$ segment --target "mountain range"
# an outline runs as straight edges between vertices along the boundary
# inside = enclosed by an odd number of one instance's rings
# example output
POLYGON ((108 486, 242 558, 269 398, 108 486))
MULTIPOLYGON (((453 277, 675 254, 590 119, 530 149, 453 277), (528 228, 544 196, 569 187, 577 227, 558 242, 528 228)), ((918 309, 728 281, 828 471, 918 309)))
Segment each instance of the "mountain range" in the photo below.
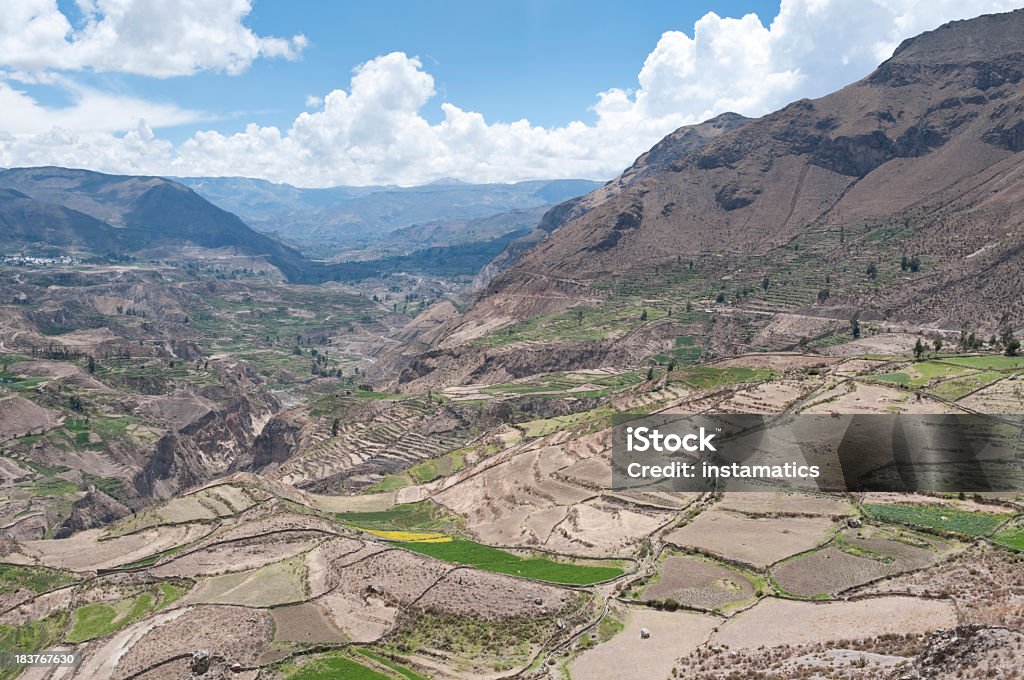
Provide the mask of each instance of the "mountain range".
MULTIPOLYGON (((626 290, 636 301, 677 298, 681 304, 725 313, 716 329, 694 328, 722 350, 760 338, 765 348, 794 349, 801 334, 772 331, 771 320, 781 313, 848 322, 851 317, 953 330, 969 327, 990 332, 1024 320, 1024 282, 1021 277, 1024 231, 1024 10, 948 24, 902 43, 892 56, 864 79, 818 100, 801 100, 754 121, 732 115, 673 132, 617 179, 588 195, 557 206, 547 213, 547 232, 480 281, 488 285, 465 315, 453 316, 426 338, 427 347, 402 380, 418 380, 440 369, 438 380, 472 380, 472 374, 525 360, 520 347, 481 347, 476 338, 507 327, 512 334, 526 320, 560 318, 571 310, 602 309, 626 290)), ((616 343, 592 338, 560 344, 564 362, 587 366, 650 341, 645 335, 630 334, 616 343)), ((551 350, 537 361, 550 362, 551 350)))
MULTIPOLYGON (((384 186, 301 188, 257 179, 234 177, 175 178, 217 205, 238 215, 252 227, 265 233, 271 233, 319 254, 339 246, 350 247, 354 244, 375 244, 396 230, 448 225, 458 232, 462 222, 490 217, 494 228, 504 214, 510 214, 505 225, 488 233, 490 239, 520 228, 515 212, 547 207, 595 189, 603 183, 577 179, 528 181, 511 184, 472 184, 444 179, 427 185, 410 187, 384 186)), ((434 246, 446 244, 436 241, 417 245, 434 246)))

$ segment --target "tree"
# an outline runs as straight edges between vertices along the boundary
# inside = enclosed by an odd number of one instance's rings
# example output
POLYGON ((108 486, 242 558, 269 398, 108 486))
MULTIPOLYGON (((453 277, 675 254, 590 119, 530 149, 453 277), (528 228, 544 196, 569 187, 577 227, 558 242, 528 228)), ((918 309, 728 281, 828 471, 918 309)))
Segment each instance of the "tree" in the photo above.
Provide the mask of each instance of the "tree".
POLYGON ((909 265, 911 272, 918 272, 920 268, 921 264, 920 259, 916 255, 911 258, 909 265))
POLYGON ((933 346, 936 353, 940 352, 943 346, 943 342, 942 337, 938 336, 933 339, 933 346))
POLYGON ((850 321, 851 327, 851 334, 854 339, 860 338, 861 334, 861 330, 859 322, 859 314, 855 313, 850 321))
POLYGON ((648 320, 648 313, 646 309, 643 309, 640 318, 641 321, 644 322, 648 320))
POLYGON ((726 297, 724 292, 719 292, 717 296, 716 297, 716 301, 717 303, 721 303, 725 302, 726 297))
POLYGON ((91 374, 95 373, 96 366, 94 357, 90 355, 87 362, 87 371, 91 374))
POLYGON ((1021 342, 1015 338, 1012 328, 1009 326, 1005 326, 1001 333, 1001 340, 1006 356, 1016 356, 1021 348, 1021 342))
POLYGON ((817 298, 819 303, 822 303, 829 299, 830 295, 830 291, 827 289, 821 289, 818 293, 817 298))
POLYGON ((866 268, 866 273, 869 278, 873 280, 877 278, 877 274, 878 270, 876 265, 873 263, 866 268))
POLYGON ((654 369, 652 365, 648 370, 646 376, 646 380, 648 381, 652 381, 654 376, 654 369))
POLYGON ((914 347, 913 352, 917 360, 920 360, 925 352, 925 348, 920 338, 918 338, 914 347))
POLYGON ((770 286, 770 281, 768 276, 764 277, 762 281, 761 286, 764 291, 768 290, 770 286))
POLYGON ((334 418, 332 422, 331 429, 331 436, 335 438, 338 434, 339 428, 340 423, 339 418, 334 418))

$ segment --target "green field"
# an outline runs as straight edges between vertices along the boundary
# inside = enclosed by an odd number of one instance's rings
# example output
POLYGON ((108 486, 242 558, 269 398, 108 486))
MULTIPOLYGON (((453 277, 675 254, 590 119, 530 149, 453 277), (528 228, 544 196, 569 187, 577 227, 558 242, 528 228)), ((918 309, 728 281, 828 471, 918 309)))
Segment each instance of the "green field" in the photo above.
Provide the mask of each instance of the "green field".
POLYGON ((120 629, 141 618, 178 600, 184 593, 184 589, 178 586, 162 582, 155 592, 144 592, 135 596, 113 601, 91 603, 79 607, 72 612, 72 626, 66 637, 67 641, 73 643, 81 642, 103 636, 120 629))
POLYGON ((369 650, 357 647, 355 651, 389 668, 408 680, 429 680, 426 677, 415 672, 410 669, 395 662, 388 658, 369 650))
POLYGON ((453 531, 456 527, 457 519, 430 502, 425 501, 415 503, 395 505, 387 510, 374 512, 360 512, 338 513, 338 518, 345 522, 358 528, 391 531, 453 531))
MULTIPOLYGON (((21 652, 36 652, 43 651, 51 647, 59 641, 66 622, 66 612, 59 611, 42 619, 31 621, 22 625, 14 625, 0 624, 0 654, 5 654, 21 652)), ((10 666, 0 665, 0 680, 9 680, 18 676, 25 670, 25 666, 10 666)))
POLYGON ((308 661, 299 666, 293 666, 284 672, 284 677, 290 680, 333 680, 337 679, 354 680, 393 680, 389 676, 367 667, 345 656, 336 654, 328 656, 322 656, 308 661))
POLYGON ((366 490, 367 494, 394 490, 418 484, 429 482, 444 476, 448 476, 462 469, 464 462, 465 449, 459 449, 428 460, 422 461, 399 473, 389 475, 376 484, 366 490))
POLYGON ((971 373, 944 381, 928 390, 940 397, 952 400, 958 399, 1004 377, 1001 373, 988 371, 971 373))
POLYGON ((424 542, 402 542, 397 544, 404 548, 442 560, 474 567, 483 570, 562 584, 587 585, 620 576, 624 570, 618 567, 596 566, 558 562, 544 557, 524 557, 468 540, 455 539, 449 542, 428 543, 424 542))
POLYGON ((984 356, 954 357, 944 360, 948 363, 979 370, 994 371, 1008 371, 1016 369, 1020 369, 1024 370, 1024 357, 1020 356, 1016 357, 1012 357, 1000 355, 984 356))
POLYGON ((753 369, 745 367, 732 367, 696 366, 673 372, 670 379, 674 382, 681 382, 698 389, 706 389, 728 384, 748 382, 758 382, 770 379, 776 374, 769 369, 753 369))
POLYGON ((7 593, 24 587, 38 594, 52 591, 75 582, 76 578, 73 573, 42 567, 28 567, 6 564, 0 564, 0 594, 7 593))
POLYGON ((1017 551, 1024 552, 1024 525, 1004 527, 991 537, 994 542, 1013 549, 1017 551))
POLYGON ((989 534, 1006 519, 1005 515, 995 513, 971 512, 945 506, 914 504, 864 504, 863 509, 872 518, 931 529, 950 532, 975 537, 989 534))
POLYGON ((518 423, 517 426, 522 429, 527 437, 539 437, 575 427, 595 420, 605 424, 615 411, 609 408, 602 407, 592 410, 518 423))

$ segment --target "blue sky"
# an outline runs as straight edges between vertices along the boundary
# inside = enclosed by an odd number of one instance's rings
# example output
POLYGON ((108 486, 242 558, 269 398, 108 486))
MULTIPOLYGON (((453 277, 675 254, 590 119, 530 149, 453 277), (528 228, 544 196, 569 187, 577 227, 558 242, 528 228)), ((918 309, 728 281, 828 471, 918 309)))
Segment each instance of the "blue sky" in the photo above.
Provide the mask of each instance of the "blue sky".
MULTIPOLYGON (((642 12, 628 2, 531 0, 520 2, 424 1, 328 2, 312 0, 257 0, 246 22, 257 34, 288 36, 301 33, 310 40, 300 61, 257 60, 241 78, 213 72, 160 80, 121 74, 90 74, 84 81, 175 103, 212 114, 206 128, 234 133, 250 122, 287 128, 309 94, 321 96, 346 82, 353 67, 379 55, 397 51, 419 56, 436 80, 437 98, 421 113, 434 123, 443 118, 438 103, 448 98, 493 120, 508 122, 524 118, 543 126, 563 125, 576 119, 592 122, 595 93, 612 88, 635 88, 638 68, 666 30, 692 31, 694 23, 711 9, 725 16, 740 16, 752 12, 768 23, 778 12, 779 2, 674 2, 654 0, 644 3, 642 12)), ((166 138, 181 142, 193 133, 194 124, 163 128, 166 138)), ((60 88, 38 87, 34 91, 54 104, 67 100, 60 88)), ((58 4, 75 23, 82 21, 74 1, 64 0, 58 4)))
POLYGON ((706 2, 570 2, 565 0, 316 2, 312 0, 19 0, 0 13, 0 167, 52 163, 116 172, 188 175, 245 175, 309 186, 380 183, 417 184, 448 176, 470 181, 509 181, 547 177, 611 178, 665 134, 727 110, 758 117, 798 98, 822 96, 868 74, 902 40, 947 21, 1016 8, 1023 0, 805 0, 706 2))

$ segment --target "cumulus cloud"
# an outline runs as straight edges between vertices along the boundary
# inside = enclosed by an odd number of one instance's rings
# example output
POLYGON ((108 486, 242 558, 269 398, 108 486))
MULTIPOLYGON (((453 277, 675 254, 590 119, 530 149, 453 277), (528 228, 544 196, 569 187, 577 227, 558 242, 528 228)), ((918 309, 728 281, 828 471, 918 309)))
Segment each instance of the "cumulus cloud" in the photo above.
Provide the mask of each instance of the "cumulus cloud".
POLYGON ((258 36, 242 23, 251 10, 250 0, 76 0, 83 19, 76 28, 53 0, 18 0, 6 3, 0 15, 0 66, 30 74, 42 71, 90 69, 96 71, 123 72, 162 78, 189 75, 202 70, 222 71, 231 74, 241 73, 258 57, 297 58, 306 45, 306 38, 300 34, 289 39, 258 36))
POLYGON ((819 96, 866 75, 904 39, 949 20, 1013 8, 1020 0, 783 0, 778 16, 766 26, 754 15, 728 19, 709 12, 694 25, 692 35, 677 31, 665 32, 640 68, 635 89, 612 89, 596 94, 594 123, 575 121, 560 127, 540 127, 527 121, 497 122, 448 102, 441 103, 442 121, 432 124, 421 114, 435 96, 435 82, 418 59, 396 51, 356 67, 348 87, 306 99, 307 112, 300 112, 287 130, 251 124, 235 135, 203 130, 174 148, 135 127, 121 135, 36 132, 33 136, 0 139, 0 165, 22 163, 26 153, 54 163, 83 159, 83 146, 96 155, 89 168, 185 175, 246 175, 307 186, 382 183, 417 184, 448 176, 471 181, 509 181, 532 178, 569 177, 609 178, 672 129, 730 110, 755 117, 799 98, 819 96))
POLYGON ((63 78, 58 78, 51 83, 62 88, 72 101, 70 105, 57 108, 43 106, 25 92, 7 82, 0 80, 0 131, 16 136, 40 134, 53 129, 65 129, 85 133, 107 132, 113 133, 135 128, 141 119, 157 127, 163 127, 197 122, 208 117, 201 112, 180 108, 172 104, 156 102, 119 94, 114 94, 83 86, 63 78))

